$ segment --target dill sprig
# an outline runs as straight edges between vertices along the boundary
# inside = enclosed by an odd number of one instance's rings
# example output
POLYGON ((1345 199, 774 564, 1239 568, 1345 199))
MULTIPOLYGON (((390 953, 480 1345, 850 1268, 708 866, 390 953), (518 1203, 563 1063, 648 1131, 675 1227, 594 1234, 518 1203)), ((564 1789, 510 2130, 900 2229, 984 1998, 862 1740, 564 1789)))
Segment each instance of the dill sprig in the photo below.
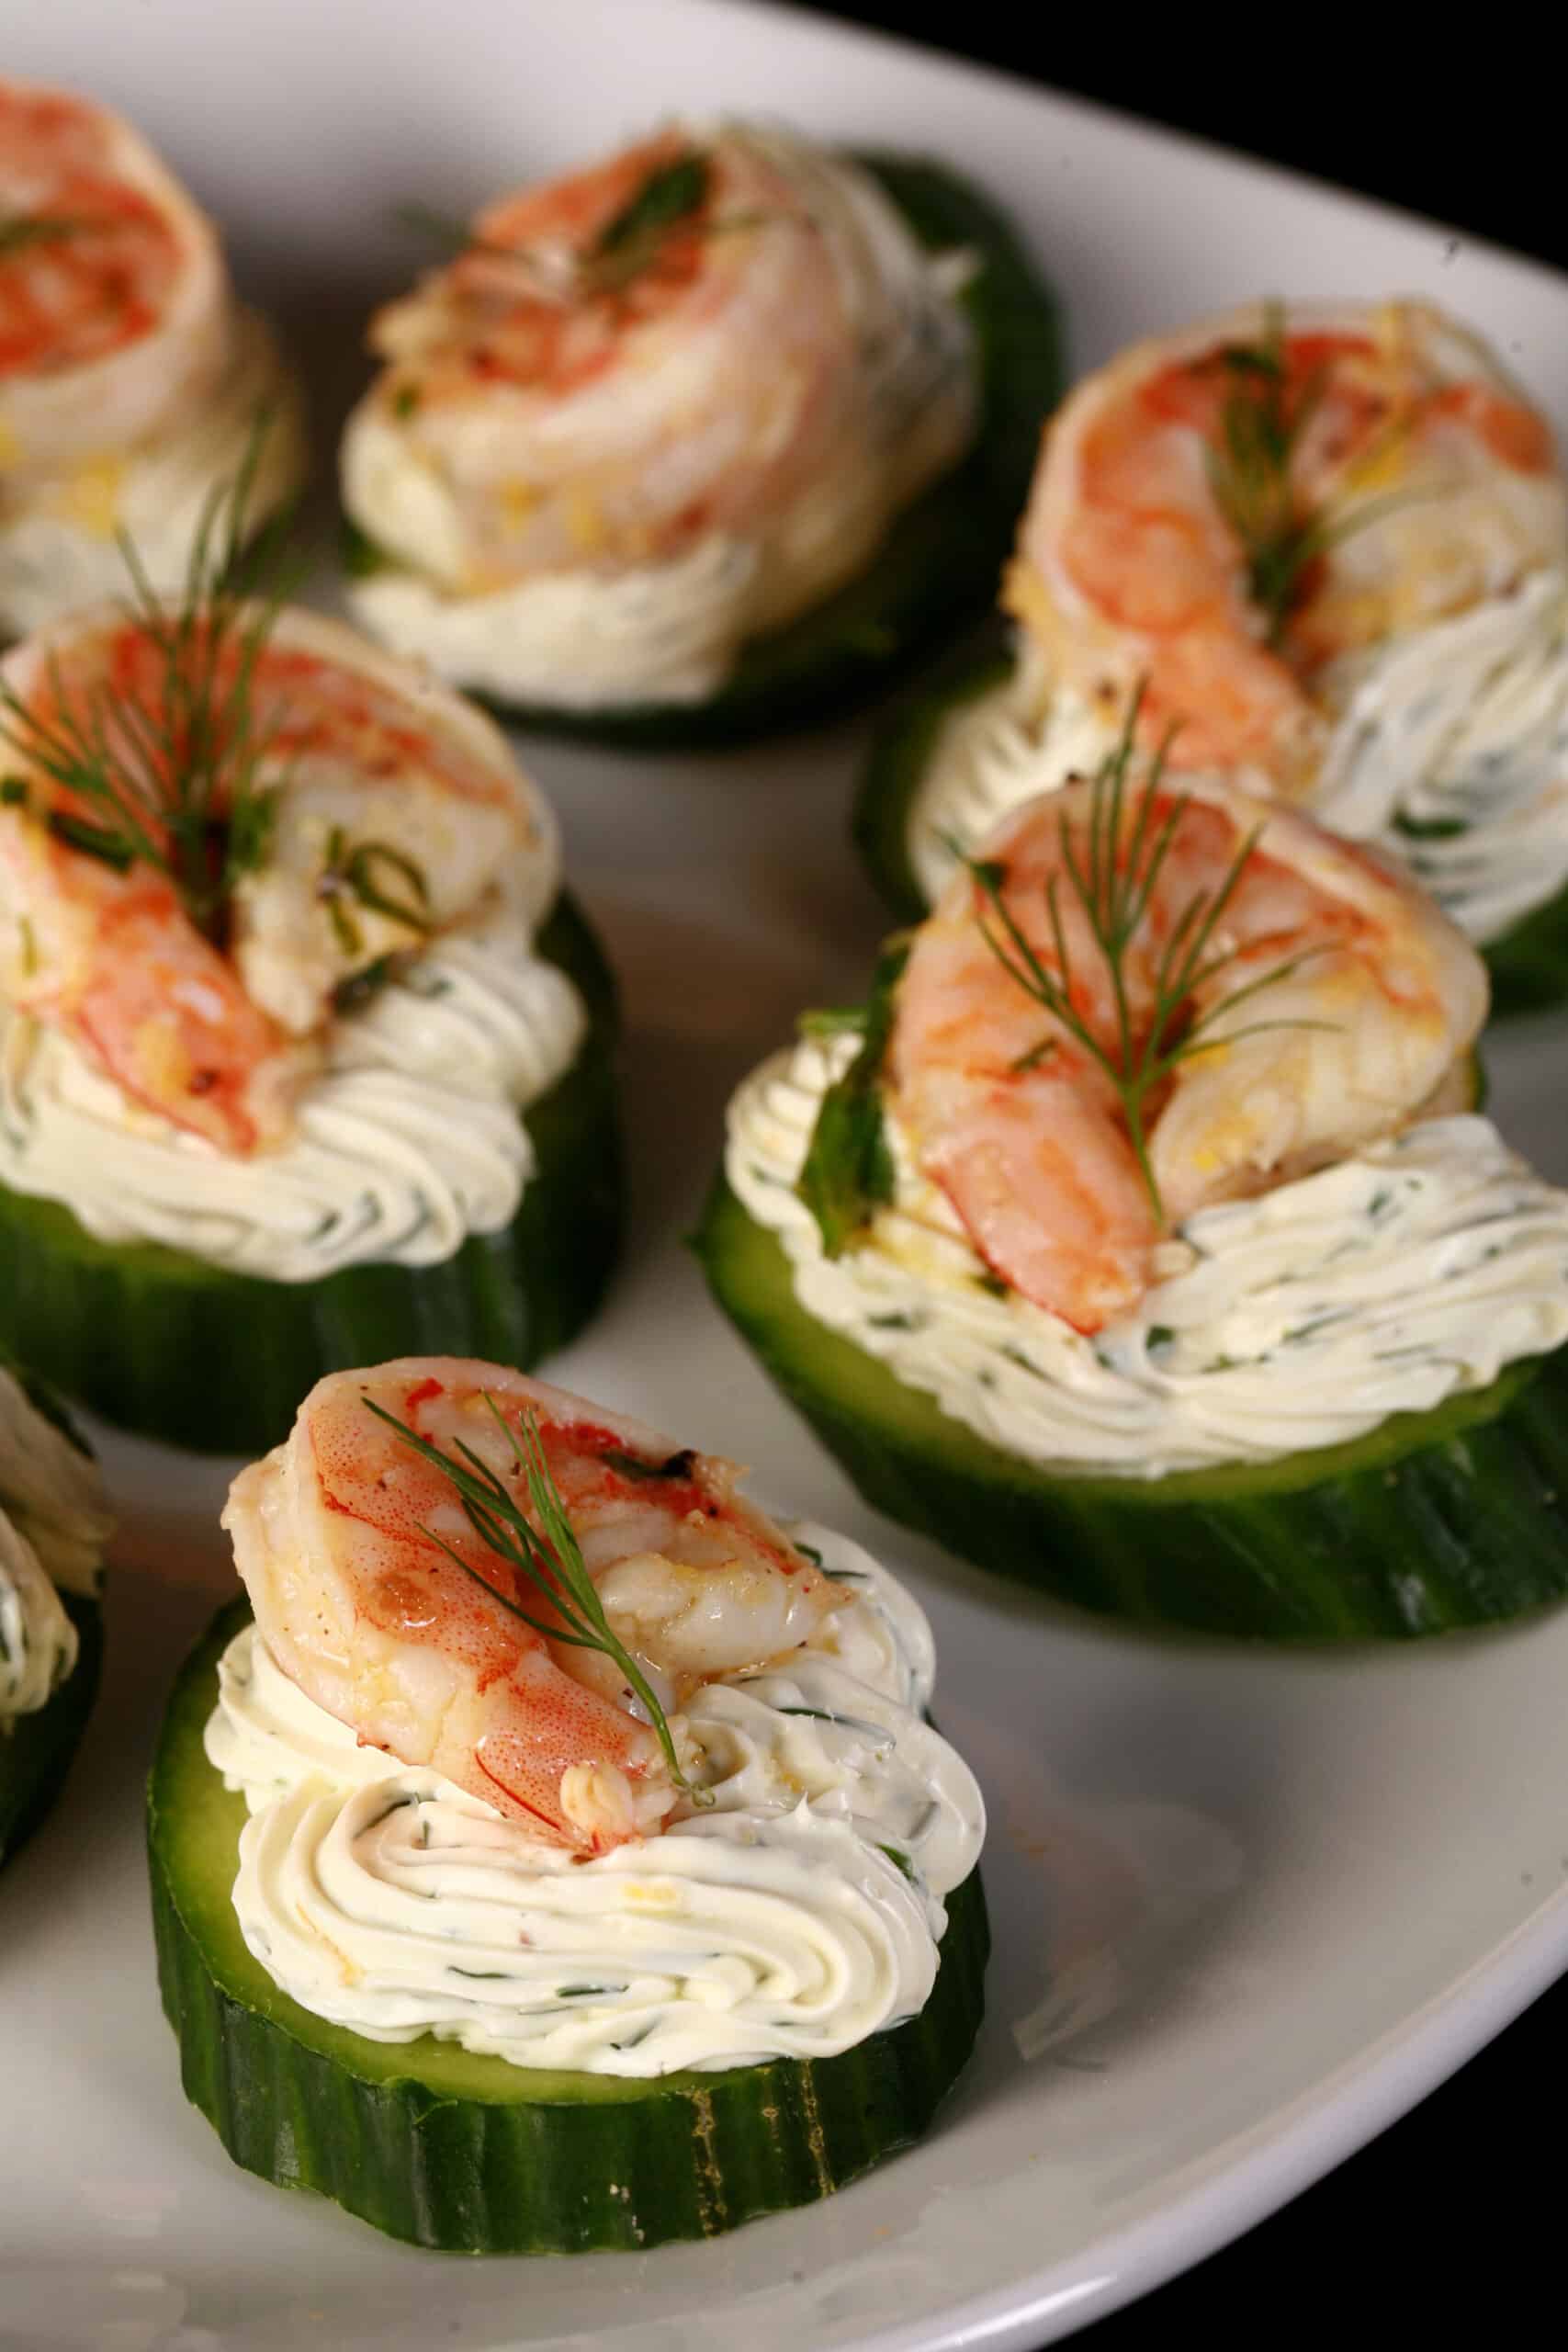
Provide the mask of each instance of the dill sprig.
POLYGON ((271 745, 257 723, 254 699, 254 674, 292 575, 282 565, 283 529, 253 536, 247 517, 267 424, 261 416, 232 481, 216 486, 202 508, 179 598, 166 604, 153 587, 133 540, 122 528, 118 538, 132 587, 123 610, 157 657, 155 692, 146 700, 97 686, 73 695, 55 657, 47 665, 51 707, 47 717, 0 681, 0 737, 91 815, 53 808, 45 820, 57 839, 122 871, 141 861, 169 875, 194 922, 209 937, 221 937, 234 886, 266 860, 282 783, 262 781, 271 745))
POLYGON ((439 1471, 457 1492, 470 1527, 488 1549, 549 1602, 558 1618, 547 1623, 500 1590, 440 1535, 425 1525, 419 1531, 498 1604, 548 1640, 599 1652, 611 1659, 643 1707, 659 1741, 674 1785, 695 1803, 703 1803, 705 1792, 693 1788, 682 1771, 665 1713, 644 1674, 611 1628, 544 1450, 536 1419, 530 1411, 521 1414, 521 1437, 487 1390, 482 1400, 510 1446, 538 1527, 527 1515, 505 1481, 460 1437, 454 1442, 457 1460, 368 1397, 366 1408, 391 1429, 399 1440, 439 1471))
MULTIPOLYGON (((234 478, 212 491, 200 514, 182 591, 168 602, 154 589, 132 537, 122 529, 118 539, 131 583, 124 615, 152 651, 152 690, 147 697, 118 694, 102 684, 73 692, 56 658, 47 664, 48 704, 39 710, 0 679, 0 740, 48 778, 68 803, 46 809, 43 820, 57 841, 122 873, 141 862, 167 875, 193 924, 218 945, 227 944, 231 900, 241 881, 267 864, 288 774, 277 766, 277 729, 261 725, 254 698, 257 670, 298 570, 288 550, 291 518, 286 514, 253 531, 249 514, 268 421, 261 415, 234 478)), ((417 863, 394 844, 374 839, 354 841, 339 827, 329 837, 317 888, 341 952, 351 959, 366 952, 354 906, 425 936, 434 927, 427 880, 417 863)), ((25 807, 31 797, 26 777, 0 777, 0 803, 25 807)))
MULTIPOLYGON (((983 937, 1003 968, 1088 1054, 1114 1089, 1143 1182, 1156 1219, 1166 1220, 1148 1142, 1151 1100, 1179 1065, 1217 1046, 1275 1029, 1330 1028, 1334 1024, 1296 1018, 1252 1023, 1215 1038, 1215 1026, 1257 995, 1282 982, 1325 950, 1311 947, 1287 956, 1194 1014, 1192 1000, 1241 956, 1242 947, 1216 944, 1219 932, 1262 830, 1248 831, 1216 885, 1195 892, 1174 915, 1156 962, 1152 1007, 1142 1016, 1135 1012, 1128 982, 1128 953, 1145 922, 1192 796, 1177 793, 1161 814, 1157 807, 1170 735, 1156 750, 1142 787, 1129 786, 1142 691, 1133 698, 1121 737, 1092 779, 1087 820, 1077 832, 1066 810, 1058 817, 1061 865, 1046 885, 1045 902, 1055 970, 1042 962, 1005 900, 1006 865, 969 856, 951 843, 987 899, 993 920, 976 917, 983 937), (1114 1042, 1104 1045, 1075 1002, 1077 978, 1063 913, 1064 885, 1079 907, 1106 971, 1113 1010, 1114 1042)), ((1057 1046, 1049 1032, 1014 1065, 1021 1070, 1039 1066, 1057 1046)))
POLYGON ((630 284, 655 262, 671 235, 690 226, 707 202, 713 177, 711 161, 698 150, 689 149, 649 170, 640 186, 595 237, 580 265, 591 291, 613 293, 630 284))
POLYGON ((828 1016, 833 1028, 808 1034, 859 1034, 861 1045, 848 1066, 825 1091, 795 1190, 817 1222, 826 1257, 837 1258, 856 1240, 879 1209, 893 1200, 897 1171, 886 1136, 882 1101, 883 1071, 896 1018, 897 987, 910 950, 908 938, 900 933, 883 945, 867 1003, 858 1018, 840 1012, 828 1016))
POLYGON ((1266 306, 1264 333, 1256 344, 1227 345, 1201 367, 1222 368, 1229 384, 1220 416, 1221 442, 1206 450, 1211 490, 1222 514, 1243 546, 1252 596, 1266 618, 1265 646, 1275 650, 1285 635, 1309 565, 1412 494, 1398 492, 1371 497, 1348 507, 1305 508, 1292 476, 1293 464, 1329 388, 1330 366, 1322 361, 1293 386, 1288 366, 1284 308, 1275 302, 1266 306))
MULTIPOLYGON (((419 203, 400 206, 395 216, 400 224, 441 244, 454 259, 472 253, 513 266, 530 280, 530 289, 541 299, 564 304, 580 300, 618 296, 656 264, 671 236, 693 226, 708 200, 714 173, 710 158, 693 147, 651 167, 628 198, 582 249, 554 269, 530 249, 483 238, 466 221, 419 203)), ((708 225, 709 231, 753 224, 754 215, 708 225)))
POLYGON ((427 881, 417 862, 392 844, 373 838, 353 842, 342 827, 334 827, 329 835, 324 864, 316 884, 317 897, 325 903, 338 944, 344 955, 353 957, 364 953, 363 936, 350 909, 349 901, 424 935, 434 928, 427 881), (408 892, 404 898, 377 880, 378 869, 387 870, 408 892))

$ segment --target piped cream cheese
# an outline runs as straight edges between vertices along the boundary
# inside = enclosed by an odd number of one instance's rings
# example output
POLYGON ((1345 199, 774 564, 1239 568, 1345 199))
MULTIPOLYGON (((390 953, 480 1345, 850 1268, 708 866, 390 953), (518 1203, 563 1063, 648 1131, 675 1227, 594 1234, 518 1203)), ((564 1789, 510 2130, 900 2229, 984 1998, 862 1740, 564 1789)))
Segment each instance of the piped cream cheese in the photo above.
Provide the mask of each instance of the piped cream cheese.
POLYGON ((509 907, 437 939, 357 1012, 340 1015, 328 1033, 325 1067, 304 1085, 290 1137, 277 1148, 240 1159, 135 1105, 62 1033, 0 1005, 0 1182, 62 1203, 97 1239, 164 1242, 234 1271, 281 1282, 311 1282, 358 1262, 428 1265, 452 1257, 468 1234, 500 1230, 513 1219, 536 1162, 521 1114, 570 1069, 586 1035, 587 1013, 574 983, 535 953, 530 922, 509 907))
MULTIPOLYGON (((1481 944, 1494 940, 1568 884, 1568 572, 1545 566, 1507 594, 1490 597, 1455 616, 1398 634, 1328 673, 1320 689, 1334 725, 1307 808, 1321 822, 1354 840, 1373 842, 1407 864, 1446 912, 1481 944)), ((973 849, 1005 814, 1033 795, 1093 771, 1116 741, 1123 713, 1066 690, 1054 695, 1038 657, 1024 651, 1016 673, 948 716, 909 814, 909 861, 927 898, 934 901, 953 865, 953 841, 973 849)))
POLYGON ((919 2010, 933 1984, 946 1896, 973 1870, 984 1836, 984 1804, 968 1768, 922 1718, 934 1659, 929 1626, 910 1595, 858 1547, 819 1526, 788 1531, 852 1595, 807 1645, 767 1671, 722 1678, 697 1691, 678 1727, 706 1801, 682 1801, 664 1829, 585 1861, 546 1844, 433 1772, 398 1767, 289 1684, 252 1628, 238 1635, 220 1663, 220 1699, 207 1731, 208 1756, 249 1807, 233 1899, 245 1942, 283 1989, 312 2012, 379 2041, 405 2041, 428 2032, 517 2064, 650 2077, 672 2071, 832 2054, 919 2010))
POLYGON ((999 1294, 945 1198, 921 1176, 893 1119, 887 1117, 897 1190, 863 1242, 829 1260, 817 1224, 795 1190, 824 1092, 855 1047, 845 1040, 804 1042, 767 1062, 740 1087, 728 1110, 726 1173, 747 1211, 780 1239, 801 1306, 991 1442, 1043 1466, 1147 1479, 1186 1469, 1278 1457, 1359 1438, 1393 1413, 1420 1411, 1490 1384, 1506 1365, 1568 1340, 1568 1195, 1540 1181, 1478 1115, 1430 1118, 1339 1163, 1261 1195, 1201 1209, 1177 1230, 1158 1279, 1137 1306, 1089 1337, 1015 1293, 999 1294))

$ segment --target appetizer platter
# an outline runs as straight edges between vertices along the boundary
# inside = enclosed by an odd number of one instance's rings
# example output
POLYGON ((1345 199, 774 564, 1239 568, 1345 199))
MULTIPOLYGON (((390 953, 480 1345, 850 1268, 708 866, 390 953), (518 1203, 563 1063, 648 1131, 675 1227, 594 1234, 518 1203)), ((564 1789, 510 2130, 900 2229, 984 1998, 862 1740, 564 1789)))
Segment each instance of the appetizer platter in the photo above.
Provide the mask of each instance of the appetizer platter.
MULTIPOLYGON (((1559 1018, 1489 1023, 1493 994, 1551 996, 1557 589, 1564 288, 1509 257, 984 75, 739 0, 336 5, 343 39, 304 81, 305 0, 231 12, 220 72, 196 0, 88 1, 73 31, 95 81, 51 109, 25 89, 78 76, 43 11, 17 28, 6 102, 55 164, 0 166, 23 305, 130 304, 83 397, 94 448, 49 445, 22 351, 0 524, 18 535, 0 715, 0 2048, 30 2161, 0 2222, 7 2324, 26 2341, 506 2346, 1035 2347, 1243 2230, 1437 2083, 1568 1962, 1561 1359, 1568 1312, 1559 1018), (1343 711, 1384 705, 1435 632, 1501 628, 1509 685, 1472 744, 1466 837, 1448 829, 1441 759, 1369 815, 1228 741, 1182 745, 1179 695, 1148 641, 1066 686, 1072 586, 1040 549, 1038 430, 1056 396, 1174 368, 1224 448, 1296 458, 1426 332, 1442 345, 1387 448, 1372 435, 1280 575, 1279 637, 1341 628, 1350 671, 1280 711, 1305 775, 1343 711), (936 851, 908 823, 966 712, 1022 752, 1029 786, 944 803, 936 851), (1052 639, 1050 676, 998 639, 977 670, 960 622, 993 604, 1021 518, 1009 609, 1052 639), (750 473, 679 387, 682 348, 779 465, 750 473), (880 738, 853 709, 874 684, 938 659, 953 667, 880 738), (288 574, 281 518, 310 419, 316 568, 288 574), (154 413, 126 361, 183 320, 187 269, 201 293, 154 413), (1441 543, 1465 579, 1439 611, 1382 593, 1441 543), (236 436, 211 388, 260 352, 272 374, 236 436), (1037 756, 1080 685, 1093 707, 1055 772, 1037 756), (681 633, 669 590, 723 560, 681 633), (908 930, 894 940, 850 840, 860 842, 908 930), (133 510, 148 464, 167 541, 133 510)), ((1188 477, 1241 539, 1240 487, 1184 444, 1188 477)))

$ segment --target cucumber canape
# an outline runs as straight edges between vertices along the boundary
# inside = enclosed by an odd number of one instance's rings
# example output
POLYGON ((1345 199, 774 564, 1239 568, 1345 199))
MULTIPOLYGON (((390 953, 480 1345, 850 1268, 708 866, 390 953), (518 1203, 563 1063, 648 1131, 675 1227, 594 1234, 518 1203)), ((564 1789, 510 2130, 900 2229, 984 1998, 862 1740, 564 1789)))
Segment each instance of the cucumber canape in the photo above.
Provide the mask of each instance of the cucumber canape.
POLYGON ((987 1927, 976 1868, 984 1813, 967 1770, 921 1717, 932 1675, 929 1628, 908 1596, 854 1546, 818 1527, 778 1528, 736 1496, 730 1466, 497 1367, 435 1358, 336 1377, 308 1398, 291 1443, 237 1481, 226 1520, 252 1599, 223 1611, 177 1682, 149 1787, 149 1834, 160 1978, 187 2090, 237 2162, 269 2180, 325 2194, 398 2238, 479 2254, 649 2247, 823 2197, 922 2132, 970 2052, 982 2009, 987 1927), (468 1531, 444 1551, 417 1523, 468 1500, 468 1531), (353 1612, 347 1680, 321 1623, 353 1612))
POLYGON ((1012 648, 964 655, 887 721, 870 756, 858 797, 854 836, 874 879, 901 921, 925 911, 953 865, 1012 806, 1093 765, 1114 737, 1126 694, 1144 679, 1142 738, 1151 748, 1168 730, 1172 766, 1231 771, 1399 857, 1488 957, 1496 1011, 1529 1010, 1568 993, 1568 548, 1563 486, 1547 427, 1482 344, 1434 311, 1400 304, 1235 317, 1136 346, 1076 389, 1049 430, 1002 599, 1018 629, 1012 648), (1196 571, 1173 593, 1173 551, 1197 546, 1196 571), (1129 508, 1134 460, 1154 490, 1129 508), (1403 417, 1397 436, 1380 440, 1391 413, 1403 417), (1377 495, 1361 483, 1375 459, 1377 495))
POLYGON ((230 590, 243 491, 214 526, 179 610, 152 599, 80 617, 16 650, 1 667, 0 958, 0 1340, 104 1417, 149 1435, 206 1451, 254 1451, 286 1432, 299 1396, 324 1370, 412 1346, 498 1350, 530 1363, 570 1337, 597 1305, 618 1244, 614 987, 596 939, 562 888, 555 820, 489 718, 333 621, 230 590))
POLYGON ((1469 1049, 1486 1003, 1480 959, 1398 870, 1220 782, 1132 781, 1131 730, 1095 778, 1024 804, 946 887, 934 914, 886 958, 865 1014, 816 1016, 795 1051, 762 1067, 731 1105, 728 1149, 695 1242, 716 1297, 872 1502, 984 1566, 1121 1618, 1235 1635, 1304 1640, 1419 1634, 1510 1616, 1568 1593, 1568 1197, 1535 1179, 1474 1111, 1469 1049))
POLYGON ((59 1792, 90 1713, 98 1684, 102 1643, 98 1590, 102 1548, 111 1528, 96 1468, 84 1442, 46 1388, 0 1357, 0 1867, 12 1857, 40 1821, 59 1792))
POLYGON ((873 154, 836 157, 779 132, 741 126, 705 140, 673 132, 575 180, 504 200, 479 217, 468 250, 378 322, 389 365, 350 424, 344 445, 345 558, 354 605, 366 626, 532 726, 653 751, 723 744, 807 723, 867 697, 989 600, 1030 479, 1040 418, 1060 393, 1060 346, 1054 301, 1004 218, 968 184, 931 163, 873 154), (644 417, 621 475, 591 447, 611 413, 604 369, 632 360, 644 417), (569 282, 541 287, 533 249, 570 194, 579 250, 569 282), (697 346, 716 410, 693 417, 686 382, 697 346), (670 384, 669 414, 648 410, 652 369, 670 384))

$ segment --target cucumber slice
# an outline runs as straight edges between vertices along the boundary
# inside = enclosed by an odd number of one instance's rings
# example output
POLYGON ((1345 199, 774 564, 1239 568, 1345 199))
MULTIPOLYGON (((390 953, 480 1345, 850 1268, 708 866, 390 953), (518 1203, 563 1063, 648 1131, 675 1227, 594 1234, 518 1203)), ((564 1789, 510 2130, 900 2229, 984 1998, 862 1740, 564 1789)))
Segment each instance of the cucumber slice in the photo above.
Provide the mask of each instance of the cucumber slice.
POLYGON ((285 1436, 303 1395, 327 1371, 412 1352, 452 1352, 527 1366, 565 1343, 593 1313, 609 1278, 620 1238, 620 1152, 613 1062, 614 983, 594 934, 570 901, 562 899, 538 937, 538 950, 574 978, 590 1007, 590 1035, 571 1069, 524 1114, 539 1162, 510 1227, 468 1238, 452 1258, 430 1267, 360 1264, 310 1283, 284 1283, 234 1272, 161 1244, 108 1244, 93 1238, 62 1204, 0 1188, 0 1342, 71 1396, 125 1428, 202 1452, 257 1453, 285 1436))
MULTIPOLYGON (((1013 656, 993 640, 983 649, 964 647, 931 683, 905 700, 879 729, 862 773, 851 818, 854 843, 874 885, 899 923, 917 923, 931 909, 909 859, 915 800, 935 752, 937 739, 947 718, 965 705, 1001 684, 1012 673, 1013 656)), ((1563 889, 1481 951, 1491 973, 1491 1012, 1504 1016, 1552 1006, 1568 997, 1568 889, 1563 889)))
POLYGON ((8 1733, 0 1730, 0 1867, 12 1859, 43 1817, 59 1792, 87 1722, 98 1687, 102 1651, 101 1611, 96 1598, 62 1593, 61 1599, 79 1634, 78 1657, 72 1673, 41 1709, 17 1718, 8 1733))
MULTIPOLYGON (((982 402, 976 442, 969 455, 901 513, 866 571, 808 613, 745 646, 726 685, 705 704, 651 704, 593 714, 547 706, 495 705, 502 715, 526 728, 646 751, 714 748, 812 724, 878 691, 959 624, 990 605, 1032 474, 1043 421, 1061 394, 1064 362, 1055 300, 1004 216, 966 182, 931 163, 862 153, 853 159, 874 175, 928 249, 969 247, 982 262, 963 296, 979 343, 982 402)), ((397 567, 352 523, 345 532, 343 560, 351 578, 397 567)))
POLYGON ((1360 1440, 1261 1464, 1173 1475, 1158 1481, 1051 1475, 990 1443, 897 1378, 879 1360, 808 1316, 795 1298, 789 1262, 776 1237, 751 1218, 721 1175, 713 1187, 694 1244, 715 1295, 777 1383, 874 1505, 976 1564, 1089 1609, 1141 1623, 1242 1637, 1307 1642, 1416 1635, 1509 1618, 1568 1594, 1568 1348, 1513 1364, 1491 1386, 1424 1413, 1393 1416, 1360 1440))
POLYGON ((1531 1012, 1560 1004, 1568 995, 1568 892, 1567 888, 1534 910, 1483 951, 1492 978, 1492 1013, 1504 1016, 1531 1012))
POLYGON ((149 1785, 149 1836, 155 1929, 164 2006, 179 2041, 184 2086, 239 2165, 274 2182, 326 2195, 393 2236, 453 2252, 511 2253, 647 2247, 671 2239, 712 2236, 756 2215, 818 2199, 919 2135, 967 2058, 979 2023, 988 1934, 977 1872, 954 1893, 933 1996, 919 2017, 834 2059, 673 2075, 651 2082, 518 2068, 427 2037, 406 2046, 374 2042, 313 2017, 279 1991, 244 1946, 231 1902, 243 1801, 227 1792, 202 1749, 202 1731, 217 1697, 217 1657, 248 1615, 243 1600, 223 1611, 183 1671, 173 1695, 149 1785))

